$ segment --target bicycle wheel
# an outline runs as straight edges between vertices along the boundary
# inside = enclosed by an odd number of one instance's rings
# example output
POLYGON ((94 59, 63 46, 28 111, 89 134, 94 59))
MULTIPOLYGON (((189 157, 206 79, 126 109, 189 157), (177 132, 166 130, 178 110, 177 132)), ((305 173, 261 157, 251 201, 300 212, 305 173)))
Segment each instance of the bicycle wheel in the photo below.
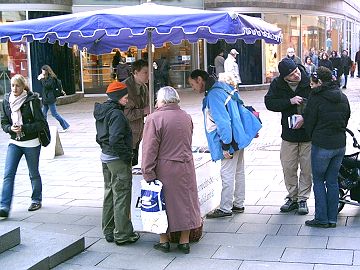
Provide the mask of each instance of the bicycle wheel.
MULTIPOLYGON (((338 213, 340 213, 340 211, 344 208, 345 204, 346 203, 342 202, 339 201, 338 206, 338 213)), ((340 200, 345 198, 342 197, 344 197, 345 193, 342 189, 339 189, 339 200, 340 200)))

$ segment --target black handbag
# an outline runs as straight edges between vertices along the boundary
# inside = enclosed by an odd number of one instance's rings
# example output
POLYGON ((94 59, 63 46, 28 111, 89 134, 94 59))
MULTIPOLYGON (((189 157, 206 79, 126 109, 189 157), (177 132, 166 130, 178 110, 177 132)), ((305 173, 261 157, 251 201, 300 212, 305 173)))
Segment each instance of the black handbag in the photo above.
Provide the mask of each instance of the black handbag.
MULTIPOLYGON (((43 119, 45 124, 44 128, 40 131, 38 133, 38 137, 41 145, 45 147, 49 145, 51 140, 50 130, 48 124, 46 120, 41 113, 41 116, 45 119, 43 119)), ((35 118, 34 114, 32 101, 30 101, 30 107, 34 118, 35 118)))

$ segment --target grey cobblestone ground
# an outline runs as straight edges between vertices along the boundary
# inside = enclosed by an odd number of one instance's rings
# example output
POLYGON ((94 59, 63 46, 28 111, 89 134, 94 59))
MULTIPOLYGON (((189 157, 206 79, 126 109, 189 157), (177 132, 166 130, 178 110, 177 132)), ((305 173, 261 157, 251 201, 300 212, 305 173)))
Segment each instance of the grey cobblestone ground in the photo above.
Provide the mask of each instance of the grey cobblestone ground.
MULTIPOLYGON (((120 247, 106 242, 101 234, 101 210, 103 191, 103 184, 99 154, 100 150, 95 141, 95 129, 92 114, 94 101, 103 101, 106 97, 86 97, 76 103, 58 107, 59 111, 71 125, 70 132, 59 134, 66 154, 51 160, 41 160, 40 167, 44 185, 43 190, 43 208, 35 212, 27 212, 31 188, 25 161, 21 162, 16 179, 15 194, 10 218, 0 224, 13 224, 38 231, 62 233, 85 236, 87 249, 81 254, 57 267, 58 270, 67 269, 91 270, 110 269, 164 269, 168 270, 183 269, 246 269, 257 270, 274 269, 313 270, 336 269, 347 270, 360 269, 360 207, 346 205, 339 217, 338 227, 334 229, 320 229, 305 227, 303 221, 313 218, 314 206, 313 198, 309 199, 310 212, 309 216, 300 216, 293 213, 283 214, 278 211, 286 194, 279 160, 280 134, 279 114, 266 111, 263 102, 264 91, 240 92, 245 102, 255 107, 260 113, 264 124, 259 136, 246 150, 246 213, 235 215, 231 218, 219 220, 205 220, 203 238, 199 243, 192 245, 191 253, 185 256, 176 251, 166 254, 153 250, 152 246, 157 240, 157 236, 149 234, 142 234, 141 239, 134 245, 120 247)), ((201 110, 201 96, 197 96, 189 90, 180 91, 182 101, 181 106, 192 115, 194 124, 194 145, 200 146, 207 145, 203 130, 201 110)), ((352 115, 349 126, 353 130, 360 127, 359 117, 360 107, 360 79, 350 79, 348 88, 345 92, 351 101, 352 115)), ((3 175, 8 136, 0 131, 0 174, 3 175)), ((59 126, 50 115, 49 120, 51 125, 59 126)))

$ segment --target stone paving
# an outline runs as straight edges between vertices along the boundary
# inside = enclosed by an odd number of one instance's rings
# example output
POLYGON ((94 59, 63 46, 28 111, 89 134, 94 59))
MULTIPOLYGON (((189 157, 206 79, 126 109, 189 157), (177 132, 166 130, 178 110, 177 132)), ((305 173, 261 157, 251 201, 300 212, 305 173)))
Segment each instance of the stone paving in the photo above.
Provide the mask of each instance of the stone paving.
MULTIPOLYGON (((25 160, 21 161, 17 174, 14 199, 9 219, 0 222, 0 225, 18 225, 29 230, 85 236, 87 249, 81 254, 55 268, 59 270, 68 269, 80 270, 123 269, 164 269, 168 270, 183 269, 240 269, 263 270, 267 269, 318 270, 347 270, 360 269, 360 208, 356 206, 346 205, 339 216, 338 228, 332 229, 318 229, 304 226, 304 221, 313 218, 314 208, 313 196, 309 199, 310 215, 300 216, 295 213, 280 213, 279 208, 286 194, 279 158, 280 141, 280 114, 267 111, 263 103, 264 91, 242 91, 241 95, 246 104, 254 106, 260 113, 263 125, 260 135, 246 150, 246 207, 245 212, 226 219, 205 220, 203 237, 200 242, 191 245, 191 253, 187 255, 179 253, 173 245, 171 253, 165 254, 153 249, 152 245, 158 240, 158 236, 143 232, 139 241, 132 245, 120 247, 106 242, 101 231, 101 211, 103 192, 103 178, 99 159, 100 149, 95 141, 95 128, 92 114, 94 102, 105 100, 106 96, 86 97, 75 103, 59 106, 58 110, 71 125, 69 132, 60 134, 61 141, 65 154, 52 160, 41 160, 40 169, 43 182, 43 207, 38 212, 27 212, 30 201, 31 187, 25 160)), ((195 94, 189 89, 179 91, 182 101, 180 106, 192 115, 194 126, 193 146, 206 146, 206 141, 203 129, 201 109, 201 96, 195 94)), ((360 127, 359 116, 360 108, 360 79, 350 79, 346 93, 351 101, 352 115, 349 126, 354 131, 360 127)), ((2 176, 8 140, 8 135, 0 131, 0 173, 2 176)), ((60 128, 57 122, 49 115, 49 123, 60 128)), ((349 145, 348 151, 355 150, 349 145)))

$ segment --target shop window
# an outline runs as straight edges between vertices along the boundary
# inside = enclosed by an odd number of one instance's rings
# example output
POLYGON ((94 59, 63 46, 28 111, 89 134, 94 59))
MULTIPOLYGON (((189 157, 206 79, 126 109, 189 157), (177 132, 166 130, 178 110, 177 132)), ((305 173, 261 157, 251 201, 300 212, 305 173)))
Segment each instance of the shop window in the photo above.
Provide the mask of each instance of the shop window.
POLYGON ((283 41, 280 45, 265 44, 265 82, 270 82, 274 77, 278 76, 278 72, 277 67, 279 61, 286 56, 288 47, 291 47, 295 49, 295 54, 301 58, 301 52, 300 48, 301 43, 300 36, 300 15, 275 14, 264 14, 264 20, 268 22, 273 24, 282 29, 283 41))
POLYGON ((305 57, 309 55, 311 48, 315 48, 315 52, 317 55, 319 51, 324 49, 325 40, 325 36, 326 18, 323 16, 301 16, 301 22, 302 44, 302 56, 301 58, 304 62, 305 57))
MULTIPOLYGON (((15 43, 8 42, 6 43, 0 43, 0 95, 10 92, 10 78, 15 74, 20 74, 24 76, 24 77, 28 77, 28 68, 27 49, 27 45, 25 42, 15 43)), ((24 11, 0 11, 0 23, 5 23, 24 20, 26 19, 26 15, 24 11)))

